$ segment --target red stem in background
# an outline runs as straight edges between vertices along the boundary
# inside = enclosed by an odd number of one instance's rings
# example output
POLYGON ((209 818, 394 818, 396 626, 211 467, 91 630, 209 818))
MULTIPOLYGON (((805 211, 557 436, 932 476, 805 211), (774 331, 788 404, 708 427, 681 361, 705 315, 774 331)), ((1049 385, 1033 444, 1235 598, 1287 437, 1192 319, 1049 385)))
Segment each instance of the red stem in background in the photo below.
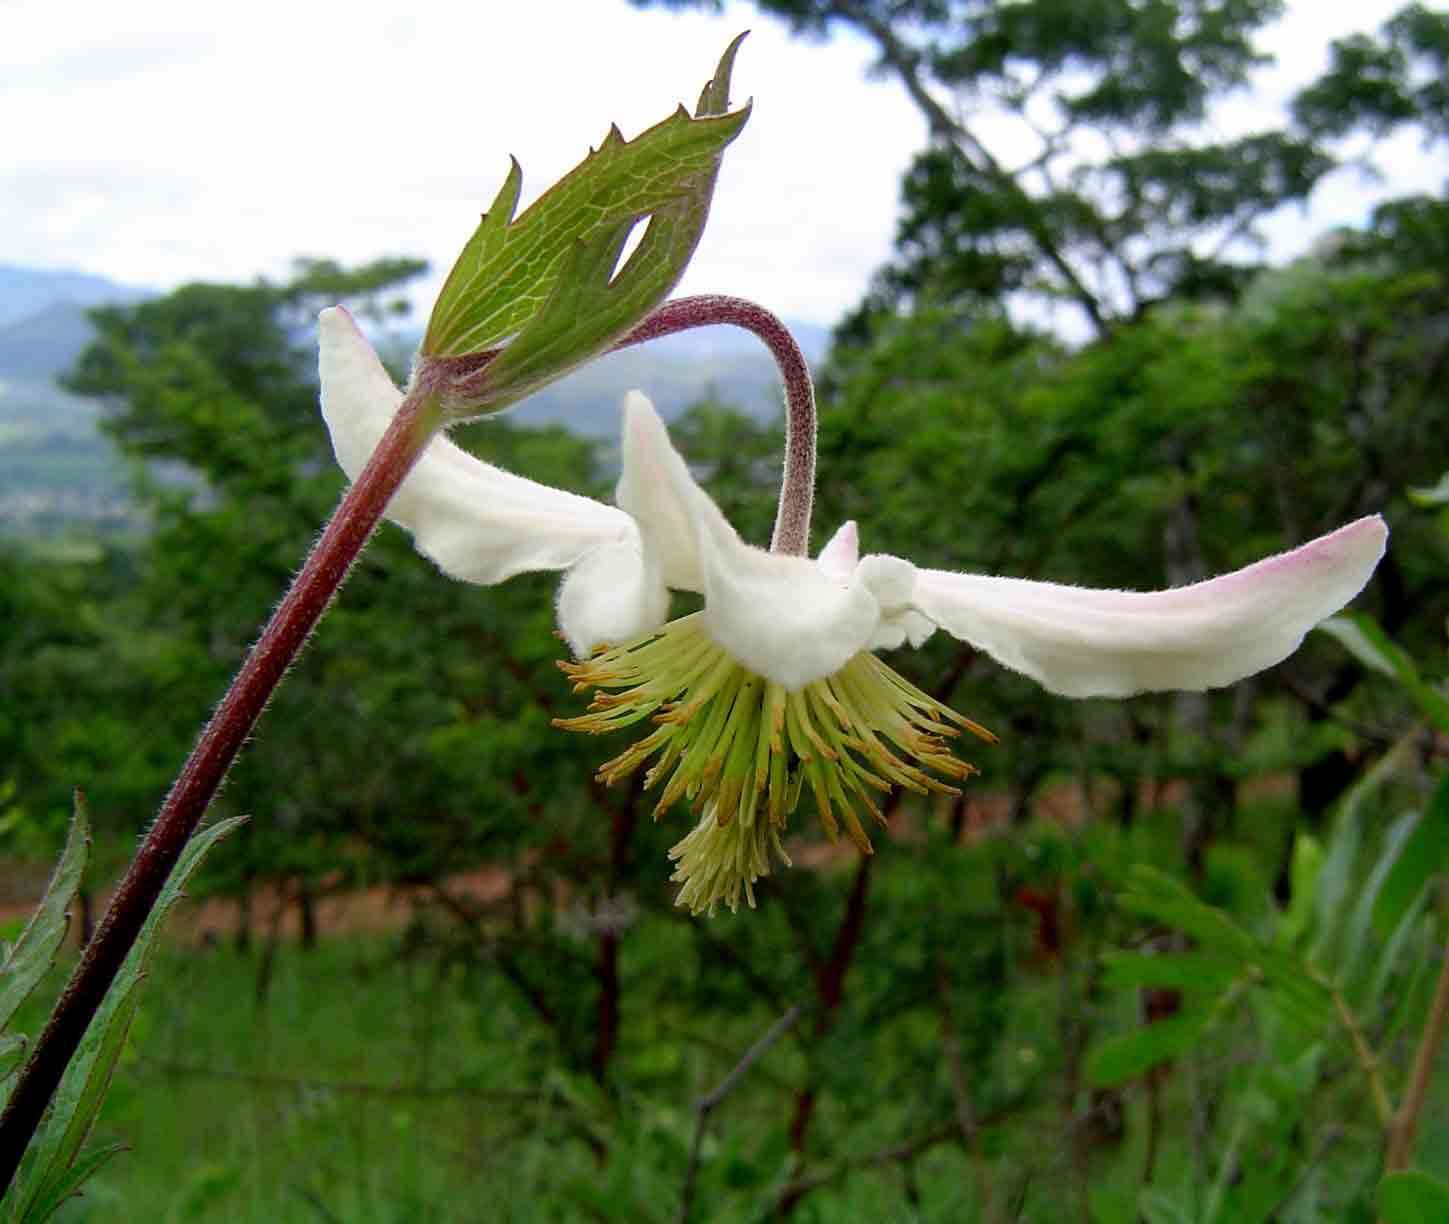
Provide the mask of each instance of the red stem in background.
POLYGON ((70 1061, 151 912, 170 873, 271 696, 346 577, 394 493, 443 421, 432 395, 414 393, 404 401, 357 481, 350 487, 202 733, 140 847, 37 1042, 0 1119, 0 1198, 8 1188, 24 1153, 70 1061))

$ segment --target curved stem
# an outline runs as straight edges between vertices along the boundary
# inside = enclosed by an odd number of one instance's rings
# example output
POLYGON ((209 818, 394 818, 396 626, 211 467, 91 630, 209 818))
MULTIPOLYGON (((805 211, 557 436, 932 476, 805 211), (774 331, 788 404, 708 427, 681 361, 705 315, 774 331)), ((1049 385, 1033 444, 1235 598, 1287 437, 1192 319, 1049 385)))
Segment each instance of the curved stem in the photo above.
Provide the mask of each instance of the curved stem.
POLYGON ((721 324, 738 326, 753 333, 766 345, 777 364, 785 389, 787 412, 784 475, 770 550, 792 555, 807 555, 814 484, 816 417, 813 383, 805 357, 784 323, 770 311, 744 299, 720 295, 703 295, 666 302, 613 346, 617 350, 692 328, 721 324))
POLYGON ((417 391, 406 398, 357 481, 347 491, 302 568, 240 668, 178 776, 31 1053, 0 1119, 0 1198, 4 1194, 79 1043, 136 940, 171 871, 272 694, 342 584, 391 497, 444 420, 433 395, 417 391))

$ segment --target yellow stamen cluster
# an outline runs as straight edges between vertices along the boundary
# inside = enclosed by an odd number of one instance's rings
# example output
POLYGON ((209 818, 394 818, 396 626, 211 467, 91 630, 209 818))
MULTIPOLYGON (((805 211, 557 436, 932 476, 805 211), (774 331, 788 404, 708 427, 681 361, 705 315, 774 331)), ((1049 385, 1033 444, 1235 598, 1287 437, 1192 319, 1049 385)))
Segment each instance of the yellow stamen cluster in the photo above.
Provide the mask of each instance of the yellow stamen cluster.
POLYGON ((919 793, 960 794, 924 769, 961 781, 977 770, 952 754, 948 741, 964 729, 992 743, 994 735, 917 689, 869 652, 860 652, 836 672, 793 693, 746 670, 708 636, 697 613, 671 622, 652 635, 579 661, 559 663, 578 691, 597 690, 585 715, 553 722, 566 729, 601 735, 651 718, 656 729, 599 768, 598 780, 612 785, 657 755, 645 778, 646 789, 664 783, 654 815, 683 798, 701 818, 695 829, 670 851, 681 888, 677 903, 711 914, 721 902, 736 909, 742 892, 753 907, 753 882, 769 872, 771 852, 789 865, 779 838, 807 782, 824 831, 834 841, 841 827, 864 854, 873 851, 858 808, 885 824, 874 797, 898 785, 919 793))

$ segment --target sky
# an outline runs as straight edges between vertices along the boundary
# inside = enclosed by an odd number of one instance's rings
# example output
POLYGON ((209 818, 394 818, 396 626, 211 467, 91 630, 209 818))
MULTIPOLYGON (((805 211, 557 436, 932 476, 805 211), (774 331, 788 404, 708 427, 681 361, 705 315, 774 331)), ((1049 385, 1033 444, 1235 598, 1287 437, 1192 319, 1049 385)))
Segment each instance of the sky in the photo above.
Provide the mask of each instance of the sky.
MULTIPOLYGON (((740 293, 792 318, 829 325, 856 302, 892 246, 900 176, 925 136, 924 123, 897 84, 868 76, 873 56, 865 40, 839 33, 824 43, 790 37, 784 25, 735 0, 719 15, 635 9, 623 0, 413 1, 407 5, 335 0, 251 0, 244 6, 149 0, 77 6, 46 0, 0 0, 0 262, 87 270, 130 284, 165 288, 196 279, 239 281, 284 275, 297 254, 360 262, 385 254, 424 256, 441 279, 516 155, 524 169, 524 204, 578 161, 614 121, 630 137, 696 96, 730 37, 750 28, 736 67, 734 97, 755 99, 753 119, 728 153, 705 238, 680 292, 740 293)), ((1281 60, 1252 97, 1235 99, 1217 121, 1226 130, 1247 130, 1326 64, 1328 39, 1379 25, 1402 0, 1290 0, 1289 15, 1264 42, 1281 60)), ((1406 136, 1378 152, 1384 183, 1344 172, 1317 193, 1306 216, 1296 208, 1273 220, 1273 254, 1291 258, 1330 224, 1356 222, 1382 195, 1440 188, 1449 166, 1406 136)))

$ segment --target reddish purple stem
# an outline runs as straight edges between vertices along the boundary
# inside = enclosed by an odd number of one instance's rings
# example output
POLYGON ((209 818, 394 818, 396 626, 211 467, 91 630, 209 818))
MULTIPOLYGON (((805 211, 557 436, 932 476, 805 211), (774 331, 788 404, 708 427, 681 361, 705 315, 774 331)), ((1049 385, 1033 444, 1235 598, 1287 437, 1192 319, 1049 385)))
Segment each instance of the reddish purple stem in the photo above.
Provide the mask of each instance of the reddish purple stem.
POLYGON ((745 299, 719 295, 702 295, 665 303, 612 347, 616 350, 692 328, 718 324, 735 325, 753 333, 765 344, 776 361, 786 393, 787 413, 785 463, 779 504, 771 545, 772 551, 793 555, 807 555, 814 485, 816 418, 813 383, 804 355, 784 323, 773 313, 745 299))

